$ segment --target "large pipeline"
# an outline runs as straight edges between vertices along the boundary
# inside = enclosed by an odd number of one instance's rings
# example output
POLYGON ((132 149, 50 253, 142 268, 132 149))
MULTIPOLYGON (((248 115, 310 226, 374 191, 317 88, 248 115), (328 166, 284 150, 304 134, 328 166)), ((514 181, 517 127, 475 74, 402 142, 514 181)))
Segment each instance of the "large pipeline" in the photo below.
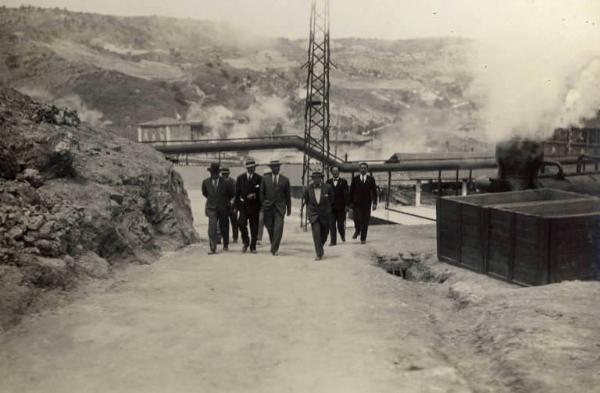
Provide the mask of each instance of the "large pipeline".
MULTIPOLYGON (((329 166, 338 166, 343 173, 358 172, 359 162, 348 162, 332 155, 328 156, 318 149, 310 145, 305 145, 304 138, 297 136, 280 136, 269 138, 259 138, 211 140, 193 142, 185 141, 173 141, 168 144, 162 144, 152 143, 157 151, 167 154, 185 154, 214 153, 230 151, 245 151, 283 149, 295 149, 306 153, 313 159, 323 162, 329 166)), ((369 163, 369 171, 376 172, 403 172, 475 169, 492 169, 497 168, 497 160, 493 157, 482 157, 480 158, 446 159, 422 159, 406 160, 399 162, 393 162, 369 163)), ((559 160, 561 164, 577 164, 577 157, 566 157, 559 160)))

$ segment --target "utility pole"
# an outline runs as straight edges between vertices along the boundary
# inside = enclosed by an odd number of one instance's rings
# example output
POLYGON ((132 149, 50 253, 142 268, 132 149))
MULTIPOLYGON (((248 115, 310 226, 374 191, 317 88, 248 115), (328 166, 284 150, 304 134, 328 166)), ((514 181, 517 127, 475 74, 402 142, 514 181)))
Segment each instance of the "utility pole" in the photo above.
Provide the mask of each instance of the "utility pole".
MULTIPOLYGON (((308 60, 305 65, 308 71, 306 87, 304 150, 302 184, 306 187, 310 182, 312 172, 316 169, 321 170, 328 177, 328 172, 324 161, 316 162, 312 167, 311 158, 307 151, 310 149, 319 151, 323 157, 330 159, 330 110, 329 102, 330 80, 329 76, 330 68, 330 7, 329 0, 311 0, 310 33, 308 51, 308 60)), ((307 221, 303 201, 301 212, 302 223, 306 230, 307 221)))

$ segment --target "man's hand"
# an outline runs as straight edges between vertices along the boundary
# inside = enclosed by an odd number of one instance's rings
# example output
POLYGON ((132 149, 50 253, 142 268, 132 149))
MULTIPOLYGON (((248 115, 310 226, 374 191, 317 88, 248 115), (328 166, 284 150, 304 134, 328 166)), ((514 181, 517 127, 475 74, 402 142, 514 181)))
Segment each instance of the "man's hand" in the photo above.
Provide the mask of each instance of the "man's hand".
POLYGON ((256 199, 256 194, 254 193, 250 193, 252 194, 248 194, 247 198, 248 200, 252 200, 256 199))
POLYGON ((373 204, 372 209, 374 212, 377 208, 377 204, 373 204))

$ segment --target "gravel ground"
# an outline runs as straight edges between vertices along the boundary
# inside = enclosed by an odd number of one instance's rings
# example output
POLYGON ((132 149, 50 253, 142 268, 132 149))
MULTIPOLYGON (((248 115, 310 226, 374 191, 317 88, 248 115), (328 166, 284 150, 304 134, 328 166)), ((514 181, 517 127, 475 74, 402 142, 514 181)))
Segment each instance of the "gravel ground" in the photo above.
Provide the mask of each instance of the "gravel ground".
POLYGON ((9 392, 277 392, 566 392, 600 392, 600 283, 572 282, 538 288, 520 288, 434 261, 435 227, 373 226, 367 246, 353 242, 327 249, 326 259, 316 263, 310 235, 301 231, 296 215, 288 220, 280 257, 271 257, 265 243, 257 255, 241 254, 235 244, 231 252, 209 257, 206 253, 206 224, 202 216, 202 200, 194 190, 190 192, 197 229, 205 242, 165 256, 151 266, 129 266, 113 280, 102 281, 73 302, 29 318, 3 336, 0 342, 0 392, 9 392))

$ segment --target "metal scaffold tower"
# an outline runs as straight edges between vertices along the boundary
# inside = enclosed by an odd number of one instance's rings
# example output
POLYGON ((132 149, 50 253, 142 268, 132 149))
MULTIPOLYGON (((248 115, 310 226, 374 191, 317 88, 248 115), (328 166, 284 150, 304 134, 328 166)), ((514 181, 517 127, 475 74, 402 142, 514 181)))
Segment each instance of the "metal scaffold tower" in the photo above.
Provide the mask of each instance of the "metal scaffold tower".
MULTIPOLYGON (((311 5, 310 28, 310 36, 308 50, 308 60, 305 66, 308 71, 306 87, 305 120, 305 126, 304 141, 305 145, 303 163, 303 186, 307 186, 311 179, 311 173, 315 170, 321 170, 326 177, 328 172, 324 162, 311 162, 311 158, 306 152, 311 148, 319 151, 326 157, 330 158, 330 108, 329 104, 330 80, 329 76, 330 68, 330 7, 329 0, 312 0, 311 5)), ((307 224, 304 219, 303 224, 307 224)))

